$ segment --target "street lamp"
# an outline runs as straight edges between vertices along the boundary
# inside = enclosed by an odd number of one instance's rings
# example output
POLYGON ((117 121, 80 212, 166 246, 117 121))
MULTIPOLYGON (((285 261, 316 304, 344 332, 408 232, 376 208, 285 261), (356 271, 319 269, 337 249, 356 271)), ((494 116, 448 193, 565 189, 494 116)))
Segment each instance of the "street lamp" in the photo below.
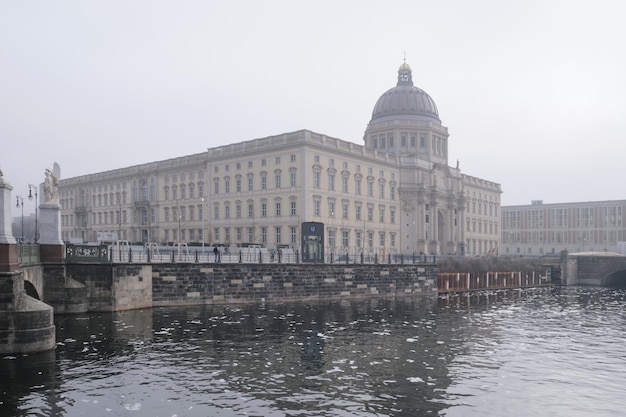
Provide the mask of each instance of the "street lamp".
POLYGON ((15 206, 19 208, 21 204, 21 238, 20 243, 23 243, 24 241, 24 201, 23 197, 19 196, 16 196, 17 202, 15 206))
POLYGON ((36 185, 28 184, 29 190, 29 194, 28 198, 32 201, 33 197, 33 190, 34 188, 35 208, 35 233, 34 242, 37 243, 38 241, 38 193, 36 185))
POLYGON ((204 257, 205 249, 205 232, 204 221, 206 213, 205 212, 205 203, 204 205, 205 200, 203 196, 201 199, 202 205, 201 211, 202 215, 202 254, 204 257))

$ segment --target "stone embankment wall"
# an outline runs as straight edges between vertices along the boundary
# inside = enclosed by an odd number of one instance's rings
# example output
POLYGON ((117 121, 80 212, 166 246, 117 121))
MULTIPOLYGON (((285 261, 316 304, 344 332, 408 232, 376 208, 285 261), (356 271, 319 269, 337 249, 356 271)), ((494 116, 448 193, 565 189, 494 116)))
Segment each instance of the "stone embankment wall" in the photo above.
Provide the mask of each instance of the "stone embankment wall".
POLYGON ((67 278, 85 286, 88 311, 113 311, 160 306, 239 303, 269 301, 283 301, 395 296, 409 296, 421 294, 437 295, 435 264, 403 265, 280 264, 200 264, 196 263, 150 264, 69 264, 65 265, 67 278))
POLYGON ((435 265, 352 265, 330 264, 156 264, 152 266, 153 306, 159 306, 274 301, 353 298, 396 296, 409 296, 421 294, 437 295, 435 265))
POLYGON ((89 311, 116 311, 152 307, 152 270, 150 265, 134 264, 125 264, 121 265, 113 264, 67 264, 66 265, 66 277, 86 286, 86 298, 89 311))

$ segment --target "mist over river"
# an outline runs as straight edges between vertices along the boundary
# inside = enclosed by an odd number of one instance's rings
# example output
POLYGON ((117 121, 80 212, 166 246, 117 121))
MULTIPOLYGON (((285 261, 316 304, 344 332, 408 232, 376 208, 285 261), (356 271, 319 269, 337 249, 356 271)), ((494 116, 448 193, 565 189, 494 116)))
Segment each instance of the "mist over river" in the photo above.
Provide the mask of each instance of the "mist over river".
POLYGON ((582 287, 555 287, 415 298, 354 300, 325 302, 180 307, 56 316, 57 350, 40 354, 7 356, 0 359, 0 416, 203 416, 482 416, 626 416, 625 290, 582 287))

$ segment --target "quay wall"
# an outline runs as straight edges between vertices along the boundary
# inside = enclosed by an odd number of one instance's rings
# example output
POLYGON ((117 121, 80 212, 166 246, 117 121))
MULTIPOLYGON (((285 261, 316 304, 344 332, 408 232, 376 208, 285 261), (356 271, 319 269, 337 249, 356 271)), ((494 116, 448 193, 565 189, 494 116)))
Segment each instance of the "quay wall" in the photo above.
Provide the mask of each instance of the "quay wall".
POLYGON ((296 301, 305 300, 426 295, 437 295, 436 264, 389 265, 385 264, 372 265, 366 264, 210 264, 194 263, 145 264, 109 264, 67 263, 66 268, 67 277, 85 286, 88 311, 113 311, 160 306, 197 305, 204 304, 230 304, 268 301, 296 301))
POLYGON ((437 295, 436 269, 434 264, 422 265, 314 264, 156 264, 152 266, 153 306, 163 306, 197 304, 237 303, 268 301, 281 301, 401 296, 410 296, 424 294, 437 295))

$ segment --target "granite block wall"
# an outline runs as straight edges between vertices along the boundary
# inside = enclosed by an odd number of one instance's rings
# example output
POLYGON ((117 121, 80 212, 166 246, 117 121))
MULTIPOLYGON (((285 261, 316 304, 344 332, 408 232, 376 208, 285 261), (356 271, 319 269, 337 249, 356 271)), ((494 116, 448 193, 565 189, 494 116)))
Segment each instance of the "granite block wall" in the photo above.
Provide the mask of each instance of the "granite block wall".
POLYGON ((283 264, 153 264, 152 269, 152 294, 154 306, 274 301, 376 297, 391 296, 411 296, 419 294, 437 295, 435 265, 397 265, 283 264))

